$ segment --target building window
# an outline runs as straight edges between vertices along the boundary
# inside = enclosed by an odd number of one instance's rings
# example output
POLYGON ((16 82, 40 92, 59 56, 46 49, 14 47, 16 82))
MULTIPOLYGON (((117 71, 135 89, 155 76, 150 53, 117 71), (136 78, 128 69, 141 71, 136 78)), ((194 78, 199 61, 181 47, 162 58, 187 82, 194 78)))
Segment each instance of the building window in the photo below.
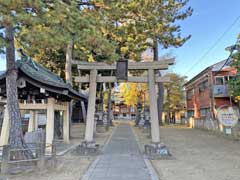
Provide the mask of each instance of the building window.
POLYGON ((235 80, 237 78, 234 76, 228 76, 228 80, 235 80))
POLYGON ((224 85, 224 77, 215 77, 215 85, 224 85))
POLYGON ((130 112, 133 113, 135 112, 135 109, 132 105, 130 108, 130 112))
POLYGON ((198 84, 198 88, 199 92, 201 92, 206 91, 204 90, 208 88, 208 80, 204 80, 204 81, 198 84))
POLYGON ((194 116, 194 111, 193 110, 189 110, 188 112, 187 110, 187 117, 189 118, 194 116))
POLYGON ((187 98, 188 100, 192 99, 194 92, 194 90, 192 89, 190 90, 188 90, 187 93, 187 98))
POLYGON ((203 108, 201 109, 200 110, 200 116, 203 117, 210 117, 210 109, 208 108, 203 108))
POLYGON ((235 76, 226 76, 224 77, 225 81, 225 83, 226 85, 229 80, 234 80, 235 78, 235 76))

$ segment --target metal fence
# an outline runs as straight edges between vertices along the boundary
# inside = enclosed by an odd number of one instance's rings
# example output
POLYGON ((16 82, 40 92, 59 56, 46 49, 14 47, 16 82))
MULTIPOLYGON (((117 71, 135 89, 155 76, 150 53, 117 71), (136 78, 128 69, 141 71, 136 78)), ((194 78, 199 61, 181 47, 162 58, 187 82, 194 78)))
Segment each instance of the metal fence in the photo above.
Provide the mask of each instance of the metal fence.
MULTIPOLYGON (((0 153, 2 154, 1 165, 1 175, 4 176, 8 174, 9 173, 10 165, 18 165, 24 163, 35 163, 35 164, 38 168, 43 169, 45 165, 47 156, 46 155, 46 149, 51 149, 51 152, 50 157, 52 161, 52 166, 56 168, 56 144, 53 142, 52 144, 38 143, 27 143, 25 148, 11 148, 10 145, 5 145, 1 147, 0 148, 0 153)), ((48 157, 49 159, 49 155, 48 153, 48 157)))

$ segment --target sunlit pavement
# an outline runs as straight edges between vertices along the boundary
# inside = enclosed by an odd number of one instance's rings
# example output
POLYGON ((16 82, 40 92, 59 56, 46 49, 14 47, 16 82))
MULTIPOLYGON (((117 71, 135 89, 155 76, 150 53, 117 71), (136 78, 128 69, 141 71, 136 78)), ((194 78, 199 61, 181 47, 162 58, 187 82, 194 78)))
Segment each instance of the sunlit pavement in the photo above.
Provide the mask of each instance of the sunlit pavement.
POLYGON ((86 179, 93 180, 150 180, 150 175, 141 153, 140 152, 137 142, 134 136, 129 123, 126 121, 119 122, 111 138, 99 159, 93 168, 90 173, 88 171, 88 177, 85 176, 86 179))

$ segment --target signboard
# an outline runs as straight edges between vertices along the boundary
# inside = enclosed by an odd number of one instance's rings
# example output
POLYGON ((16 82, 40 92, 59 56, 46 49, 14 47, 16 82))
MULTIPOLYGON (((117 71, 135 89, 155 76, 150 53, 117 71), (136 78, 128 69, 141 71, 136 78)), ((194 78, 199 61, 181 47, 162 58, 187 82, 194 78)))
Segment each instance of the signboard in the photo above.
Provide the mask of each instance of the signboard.
POLYGON ((220 107, 217 111, 217 117, 221 124, 226 127, 234 127, 238 122, 238 114, 239 114, 237 109, 235 109, 232 107, 228 107, 224 106, 226 107, 220 107))
POLYGON ((116 76, 118 80, 128 80, 128 61, 126 60, 119 60, 118 62, 117 60, 116 72, 116 76))
POLYGON ((108 124, 107 117, 107 113, 105 112, 103 112, 103 124, 106 125, 108 124))
POLYGON ((45 114, 37 114, 37 118, 38 116, 37 121, 38 125, 46 125, 47 121, 47 115, 45 114))
POLYGON ((230 128, 226 128, 225 130, 225 134, 230 134, 228 135, 232 134, 232 129, 230 128))

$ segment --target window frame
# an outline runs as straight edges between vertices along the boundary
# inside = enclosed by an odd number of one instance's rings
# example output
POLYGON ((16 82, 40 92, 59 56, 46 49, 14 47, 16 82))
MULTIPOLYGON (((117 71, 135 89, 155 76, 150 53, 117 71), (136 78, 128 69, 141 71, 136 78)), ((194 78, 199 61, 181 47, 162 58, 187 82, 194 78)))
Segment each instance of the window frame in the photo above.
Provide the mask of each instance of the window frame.
POLYGON ((215 76, 214 79, 215 80, 214 85, 225 85, 225 76, 215 76), (219 79, 220 77, 223 81, 223 84, 217 84, 217 79, 219 79))
POLYGON ((187 100, 191 100, 194 95, 194 88, 190 88, 192 89, 187 90, 187 100), (191 96, 189 96, 189 92, 191 92, 191 96))

